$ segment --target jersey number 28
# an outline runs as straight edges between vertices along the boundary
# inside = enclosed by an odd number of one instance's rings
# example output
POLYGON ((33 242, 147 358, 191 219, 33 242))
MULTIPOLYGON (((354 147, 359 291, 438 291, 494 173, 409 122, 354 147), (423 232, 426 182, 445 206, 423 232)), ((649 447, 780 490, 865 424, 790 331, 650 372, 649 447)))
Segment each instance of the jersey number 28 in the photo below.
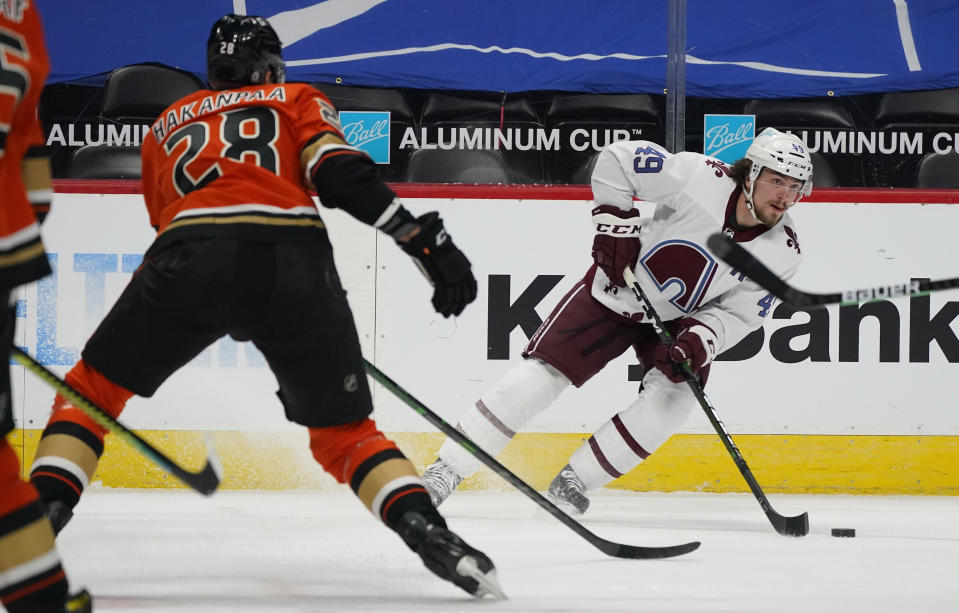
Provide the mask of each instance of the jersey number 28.
POLYGON ((279 120, 276 112, 269 108, 256 106, 223 112, 218 116, 222 118, 218 135, 211 135, 213 118, 188 124, 171 133, 164 145, 164 149, 169 156, 185 140, 186 146, 176 159, 173 171, 173 185, 181 196, 206 185, 223 174, 217 162, 204 165, 200 163, 194 164, 198 157, 207 158, 228 158, 243 162, 252 163, 275 174, 279 174, 279 153, 275 145, 279 131, 279 120))

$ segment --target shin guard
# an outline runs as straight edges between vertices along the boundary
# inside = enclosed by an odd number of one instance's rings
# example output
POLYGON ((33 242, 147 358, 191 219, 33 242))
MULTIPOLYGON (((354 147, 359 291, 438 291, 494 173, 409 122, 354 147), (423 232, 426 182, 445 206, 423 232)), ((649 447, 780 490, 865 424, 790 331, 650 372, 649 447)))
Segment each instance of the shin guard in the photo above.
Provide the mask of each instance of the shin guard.
POLYGON ((53 532, 40 504, 36 490, 30 484, 19 479, 20 463, 5 437, 0 439, 0 601, 9 613, 32 613, 62 610, 68 591, 67 580, 55 547, 53 532))
MULTIPOLYGON (((491 456, 497 456, 532 417, 549 407, 570 384, 569 380, 555 368, 537 358, 529 358, 518 363, 471 407, 459 417, 456 429, 491 456)), ((453 469, 460 478, 467 478, 482 467, 482 463, 471 453, 451 439, 446 439, 439 450, 439 458, 453 469)))
MULTIPOLYGON (((76 505, 85 488, 92 478, 103 449, 103 442, 106 432, 82 411, 58 394, 54 401, 53 412, 43 433, 31 471, 31 479, 44 502, 61 501, 71 509, 76 505)), ((127 400, 134 394, 108 380, 81 360, 65 377, 65 381, 113 417, 118 417, 127 400)))
POLYGON ((341 483, 347 483, 367 508, 394 531, 399 520, 408 510, 418 511, 432 522, 445 527, 445 522, 430 501, 425 488, 413 465, 397 447, 395 443, 380 432, 373 421, 369 418, 343 425, 321 428, 310 428, 310 448, 315 458, 323 468, 341 483))

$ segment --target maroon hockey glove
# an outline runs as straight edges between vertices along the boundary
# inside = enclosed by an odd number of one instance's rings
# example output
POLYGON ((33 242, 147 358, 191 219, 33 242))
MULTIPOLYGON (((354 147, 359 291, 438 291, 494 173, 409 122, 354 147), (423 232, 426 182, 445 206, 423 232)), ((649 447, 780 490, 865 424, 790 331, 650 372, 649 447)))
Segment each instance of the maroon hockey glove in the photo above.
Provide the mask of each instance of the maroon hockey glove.
POLYGON ((639 211, 634 208, 629 211, 624 211, 612 205, 599 205, 592 210, 592 218, 596 232, 592 248, 592 258, 614 284, 621 287, 627 286, 623 277, 623 271, 627 266, 633 269, 637 262, 641 246, 639 238, 640 225, 639 220, 639 211))
POLYGON ((713 330, 694 318, 683 318, 678 321, 677 332, 672 345, 660 344, 654 349, 654 356, 655 366, 664 373, 669 380, 678 383, 685 381, 683 362, 688 363, 691 373, 695 375, 715 358, 717 351, 717 337, 713 330))
POLYGON ((410 255, 434 288, 432 303, 436 311, 446 317, 460 314, 477 296, 477 282, 471 271, 471 264, 462 251, 454 245, 437 212, 429 212, 415 220, 415 225, 420 231, 406 241, 397 241, 402 250, 410 255))

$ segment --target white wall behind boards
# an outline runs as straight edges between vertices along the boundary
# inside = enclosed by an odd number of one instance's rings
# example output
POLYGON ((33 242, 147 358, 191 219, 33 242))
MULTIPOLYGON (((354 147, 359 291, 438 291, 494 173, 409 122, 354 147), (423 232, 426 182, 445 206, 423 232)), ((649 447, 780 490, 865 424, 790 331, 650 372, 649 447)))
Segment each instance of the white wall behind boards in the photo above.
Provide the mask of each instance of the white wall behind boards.
MULTIPOLYGON (((444 200, 406 199, 414 214, 439 209, 454 239, 472 260, 479 283, 478 300, 453 322, 435 314, 429 302, 431 290, 412 263, 390 240, 339 211, 321 210, 330 229, 340 275, 349 295, 366 356, 450 423, 519 358, 528 335, 521 329, 542 319, 590 264, 591 228, 588 201, 444 200)), ((767 320, 761 342, 745 352, 753 358, 716 363, 707 392, 732 433, 901 434, 959 434, 959 419, 950 385, 959 361, 959 294, 941 291, 930 296, 869 305, 879 316, 856 317, 854 307, 841 319, 838 306, 814 314, 792 313, 780 305, 767 320)), ((84 341, 119 294, 153 237, 140 196, 59 194, 43 232, 48 251, 55 257, 56 275, 22 289, 18 342, 61 375, 77 358, 84 341)), ((792 284, 807 291, 829 292, 919 277, 959 277, 959 266, 947 256, 959 209, 950 205, 852 204, 808 203, 792 209, 805 261, 792 284)), ((151 400, 133 399, 124 415, 125 424, 144 429, 276 430, 288 428, 275 395, 275 380, 252 345, 225 339, 214 345, 168 381, 151 400)), ((631 356, 624 356, 580 389, 571 389, 529 426, 531 430, 550 432, 588 432, 628 404, 639 384, 627 379, 631 356)), ((27 429, 43 427, 54 393, 19 367, 14 367, 17 417, 27 429)), ((376 389, 377 421, 387 431, 433 431, 433 427, 383 389, 376 389)), ((713 430, 699 411, 694 413, 684 432, 707 433, 713 430)))

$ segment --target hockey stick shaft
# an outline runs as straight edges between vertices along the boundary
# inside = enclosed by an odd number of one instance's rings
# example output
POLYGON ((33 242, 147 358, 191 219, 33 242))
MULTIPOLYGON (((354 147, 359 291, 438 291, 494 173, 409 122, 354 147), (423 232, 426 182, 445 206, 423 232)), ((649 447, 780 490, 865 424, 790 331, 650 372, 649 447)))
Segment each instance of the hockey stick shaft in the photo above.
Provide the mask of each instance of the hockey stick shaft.
POLYGON ((185 469, 121 423, 27 353, 13 345, 11 354, 14 359, 50 386, 104 429, 112 433, 150 459, 161 468, 176 477, 186 485, 200 493, 208 496, 216 490, 220 482, 218 458, 208 441, 206 464, 200 471, 192 472, 185 469))
MULTIPOLYGON (((798 516, 792 517, 782 516, 774 510, 745 460, 703 389, 698 377, 692 373, 688 364, 683 362, 682 366, 686 383, 694 395, 769 520, 778 533, 790 536, 803 536, 808 533, 808 516, 805 512, 798 516)), ((631 288, 636 298, 642 306, 647 318, 653 325, 661 342, 665 344, 672 344, 672 336, 643 290, 631 269, 627 267, 624 271, 624 278, 631 288)))
POLYGON ((913 279, 906 282, 838 292, 819 294, 805 292, 792 287, 740 245, 724 235, 717 233, 710 237, 707 242, 710 250, 740 273, 745 275, 784 302, 799 307, 809 307, 822 306, 830 304, 853 305, 872 300, 888 299, 900 297, 924 295, 933 291, 959 288, 959 278, 953 278, 930 281, 913 279))
POLYGON ((605 554, 615 557, 635 559, 648 559, 673 557, 693 551, 701 544, 697 541, 674 546, 660 547, 647 547, 616 543, 597 536, 556 506, 525 482, 418 400, 375 366, 364 359, 366 369, 372 378, 386 388, 398 398, 504 479, 550 514, 605 554))

